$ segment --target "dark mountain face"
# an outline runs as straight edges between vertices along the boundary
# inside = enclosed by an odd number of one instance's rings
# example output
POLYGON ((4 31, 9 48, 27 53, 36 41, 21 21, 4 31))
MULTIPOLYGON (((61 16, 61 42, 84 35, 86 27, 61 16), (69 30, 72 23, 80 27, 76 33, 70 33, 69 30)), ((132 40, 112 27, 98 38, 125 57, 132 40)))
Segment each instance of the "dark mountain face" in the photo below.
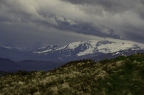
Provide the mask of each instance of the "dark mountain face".
POLYGON ((18 66, 19 65, 15 64, 15 62, 9 59, 0 58, 0 70, 3 71, 12 70, 16 70, 18 66))
POLYGON ((4 63, 15 63, 11 60, 6 58, 0 58, 0 62, 1 64, 4 63))
POLYGON ((65 63, 59 62, 59 63, 47 61, 41 61, 31 60, 27 60, 23 61, 15 62, 9 59, 0 58, 0 71, 15 72, 20 70, 33 71, 41 71, 42 70, 46 71, 51 70, 60 66, 63 64, 65 63))

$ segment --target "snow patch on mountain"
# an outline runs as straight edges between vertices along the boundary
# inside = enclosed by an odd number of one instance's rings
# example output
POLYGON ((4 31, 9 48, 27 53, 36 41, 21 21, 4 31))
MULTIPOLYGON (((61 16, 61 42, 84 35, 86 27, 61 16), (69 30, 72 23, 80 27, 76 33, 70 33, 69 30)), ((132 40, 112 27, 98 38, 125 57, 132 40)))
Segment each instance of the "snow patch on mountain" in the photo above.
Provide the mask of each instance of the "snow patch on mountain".
POLYGON ((94 53, 94 49, 92 48, 88 48, 88 49, 82 52, 80 52, 76 55, 79 56, 81 56, 89 54, 93 54, 94 53))
POLYGON ((73 50, 79 46, 82 42, 78 41, 80 42, 76 42, 70 43, 68 46, 67 44, 67 49, 72 49, 73 50))
POLYGON ((116 42, 109 44, 105 44, 97 47, 100 53, 101 52, 106 53, 110 53, 118 51, 125 50, 130 48, 134 48, 135 46, 133 44, 127 43, 122 43, 124 42, 120 43, 114 43, 116 42))

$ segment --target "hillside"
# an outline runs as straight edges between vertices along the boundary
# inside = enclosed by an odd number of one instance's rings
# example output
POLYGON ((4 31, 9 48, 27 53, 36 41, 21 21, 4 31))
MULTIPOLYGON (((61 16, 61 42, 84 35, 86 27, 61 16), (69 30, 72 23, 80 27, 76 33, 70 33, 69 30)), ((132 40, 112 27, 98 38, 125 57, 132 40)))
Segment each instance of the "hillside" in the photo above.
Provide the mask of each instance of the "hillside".
POLYGON ((144 54, 136 54, 126 57, 124 56, 120 56, 114 59, 109 60, 105 60, 98 62, 97 63, 91 60, 87 60, 73 61, 66 64, 54 70, 47 72, 30 72, 20 71, 16 73, 1 77, 0 80, 0 95, 144 95, 144 54))

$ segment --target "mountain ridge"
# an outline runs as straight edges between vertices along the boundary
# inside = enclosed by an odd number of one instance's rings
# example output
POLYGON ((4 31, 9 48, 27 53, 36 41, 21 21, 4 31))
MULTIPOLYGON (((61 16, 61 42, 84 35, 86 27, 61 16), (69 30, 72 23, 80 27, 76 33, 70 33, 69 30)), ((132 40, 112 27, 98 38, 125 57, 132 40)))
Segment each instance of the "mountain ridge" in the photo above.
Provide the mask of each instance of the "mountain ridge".
POLYGON ((10 59, 4 58, 0 58, 0 71, 11 72, 16 72, 20 70, 29 71, 43 71, 41 70, 46 71, 51 70, 60 66, 64 64, 64 62, 57 62, 45 61, 31 60, 16 61, 14 61, 10 59))

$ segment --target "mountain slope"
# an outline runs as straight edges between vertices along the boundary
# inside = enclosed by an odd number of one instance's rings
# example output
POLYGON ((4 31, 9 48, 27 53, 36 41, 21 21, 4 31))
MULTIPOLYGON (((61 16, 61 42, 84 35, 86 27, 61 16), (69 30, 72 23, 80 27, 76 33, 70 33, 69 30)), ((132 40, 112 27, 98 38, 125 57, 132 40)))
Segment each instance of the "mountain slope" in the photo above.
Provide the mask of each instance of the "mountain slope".
POLYGON ((0 58, 0 71, 14 70, 17 70, 18 66, 15 62, 9 59, 4 58, 0 58))
POLYGON ((98 62, 97 63, 91 60, 72 61, 56 69, 49 72, 26 72, 22 71, 17 73, 6 76, 0 78, 0 94, 5 95, 14 95, 16 94, 25 95, 29 94, 34 95, 143 95, 144 91, 144 54, 136 54, 127 57, 123 56, 120 56, 114 59, 109 60, 105 60, 98 62))

